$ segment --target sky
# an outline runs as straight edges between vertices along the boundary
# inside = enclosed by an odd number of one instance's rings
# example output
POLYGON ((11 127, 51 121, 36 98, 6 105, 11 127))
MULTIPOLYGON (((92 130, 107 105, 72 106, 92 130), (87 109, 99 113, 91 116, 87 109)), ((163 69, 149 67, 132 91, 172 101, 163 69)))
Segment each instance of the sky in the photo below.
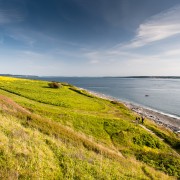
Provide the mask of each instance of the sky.
POLYGON ((180 0, 0 0, 0 74, 17 74, 47 76, 180 76, 180 0))

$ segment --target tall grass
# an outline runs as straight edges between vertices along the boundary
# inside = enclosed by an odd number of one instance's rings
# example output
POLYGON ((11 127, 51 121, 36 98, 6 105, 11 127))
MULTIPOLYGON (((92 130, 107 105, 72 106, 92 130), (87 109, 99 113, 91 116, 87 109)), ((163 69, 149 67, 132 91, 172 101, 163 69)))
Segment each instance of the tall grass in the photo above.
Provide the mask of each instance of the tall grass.
MULTIPOLYGON (((171 159, 177 159, 180 157, 174 151, 173 146, 171 147, 156 136, 146 131, 146 130, 134 123, 135 114, 120 103, 116 103, 89 95, 87 92, 66 84, 59 89, 54 89, 48 88, 48 82, 11 78, 6 78, 0 77, 0 94, 7 96, 15 101, 14 103, 9 100, 6 102, 0 101, 0 165, 0 177, 6 179, 10 177, 26 179, 48 178, 51 179, 176 179, 158 171, 158 169, 173 176, 179 177, 179 170, 178 172, 179 161, 172 163, 171 159), (167 157, 161 166, 162 155, 167 157), (160 154, 153 159, 149 154, 160 154), (19 106, 24 107, 23 111, 19 106)), ((175 135, 168 134, 165 129, 163 132, 170 137, 174 138, 175 135)), ((161 131, 159 127, 156 127, 157 131, 161 131)))

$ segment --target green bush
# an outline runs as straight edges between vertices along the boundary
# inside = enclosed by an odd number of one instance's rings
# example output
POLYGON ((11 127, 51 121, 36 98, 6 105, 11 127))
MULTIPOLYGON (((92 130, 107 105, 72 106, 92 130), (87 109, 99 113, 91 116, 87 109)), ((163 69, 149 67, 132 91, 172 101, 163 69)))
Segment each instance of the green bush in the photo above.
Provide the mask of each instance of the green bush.
POLYGON ((163 144, 162 146, 162 142, 161 144, 160 141, 155 138, 153 138, 153 136, 149 134, 142 134, 139 136, 133 137, 133 141, 135 145, 136 144, 140 146, 146 146, 152 148, 158 148, 158 149, 162 148, 163 144))
POLYGON ((52 83, 48 83, 48 86, 51 88, 60 88, 61 87, 60 83, 56 82, 50 82, 52 83))
POLYGON ((174 136, 172 134, 171 136, 166 134, 160 130, 152 126, 148 125, 146 125, 147 128, 151 130, 158 136, 163 139, 164 139, 164 143, 165 142, 175 149, 179 152, 180 152, 180 140, 174 136))
POLYGON ((93 98, 93 96, 88 93, 84 90, 79 89, 75 87, 70 87, 69 89, 77 93, 88 97, 93 98))
POLYGON ((180 177, 180 159, 174 155, 165 153, 158 153, 150 152, 146 152, 138 151, 140 152, 136 153, 136 158, 139 160, 144 162, 157 169, 161 170, 170 175, 180 177))

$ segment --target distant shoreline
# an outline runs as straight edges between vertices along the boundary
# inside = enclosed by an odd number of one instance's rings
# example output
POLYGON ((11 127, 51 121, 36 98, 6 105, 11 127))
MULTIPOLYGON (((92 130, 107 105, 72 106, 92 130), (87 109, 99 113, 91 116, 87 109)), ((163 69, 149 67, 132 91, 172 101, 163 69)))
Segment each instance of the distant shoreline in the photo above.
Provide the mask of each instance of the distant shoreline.
POLYGON ((85 90, 92 95, 93 95, 100 98, 105 99, 112 101, 117 101, 125 105, 126 107, 135 112, 141 116, 143 116, 155 122, 156 124, 161 125, 169 129, 174 132, 179 132, 180 130, 180 118, 171 116, 166 114, 162 112, 160 112, 150 109, 144 107, 139 105, 136 105, 132 103, 128 102, 124 102, 112 97, 99 93, 82 88, 79 89, 85 90))
MULTIPOLYGON (((92 91, 82 88, 79 87, 79 89, 81 89, 85 90, 91 94, 98 97, 112 101, 117 101, 123 104, 127 107, 133 111, 137 113, 141 116, 143 116, 149 119, 154 121, 155 123, 163 126, 168 128, 174 132, 180 132, 180 117, 174 117, 169 114, 166 114, 162 112, 160 112, 156 110, 150 109, 150 108, 135 104, 135 103, 125 101, 114 98, 110 96, 105 95, 101 93, 92 91)), ((172 79, 170 78, 179 79, 180 77, 178 76, 129 76, 127 77, 103 77, 106 78, 163 78, 172 79)), ((16 75, 16 77, 19 76, 19 78, 23 78, 32 79, 33 75, 24 77, 24 75, 16 75)), ((44 80, 37 76, 36 75, 36 79, 39 80, 44 80)), ((43 79, 46 81, 47 81, 47 79, 43 79)), ((45 77, 44 75, 43 77, 45 77)), ((101 78, 103 78, 102 76, 101 78)))
POLYGON ((57 77, 64 78, 130 78, 145 79, 180 79, 180 76, 142 76, 144 75, 140 76, 61 76, 53 75, 55 76, 35 75, 26 75, 10 74, 0 74, 0 76, 16 77, 23 78, 35 78, 39 79, 44 78, 59 78, 57 77))

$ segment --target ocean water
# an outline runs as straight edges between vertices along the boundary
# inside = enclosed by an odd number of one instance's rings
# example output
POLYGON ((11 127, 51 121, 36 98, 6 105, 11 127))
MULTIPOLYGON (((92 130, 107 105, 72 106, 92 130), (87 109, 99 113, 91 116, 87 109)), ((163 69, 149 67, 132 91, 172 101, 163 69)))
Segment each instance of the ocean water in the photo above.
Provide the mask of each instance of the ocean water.
POLYGON ((132 103, 148 108, 167 114, 178 117, 180 117, 180 79, 154 78, 102 78, 72 77, 38 77, 42 80, 66 82, 82 88, 109 96, 118 99, 118 100, 132 103))

